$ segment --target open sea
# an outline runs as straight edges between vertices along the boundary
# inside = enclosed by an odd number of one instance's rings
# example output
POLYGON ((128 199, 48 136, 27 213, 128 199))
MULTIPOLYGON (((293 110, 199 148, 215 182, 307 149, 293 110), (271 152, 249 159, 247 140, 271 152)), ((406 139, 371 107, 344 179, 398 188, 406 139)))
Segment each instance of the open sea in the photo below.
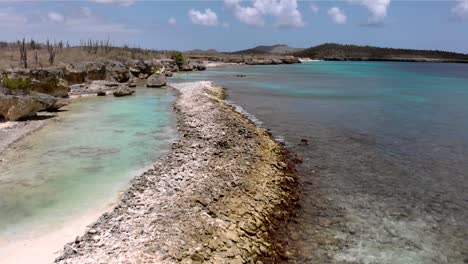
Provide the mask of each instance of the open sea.
POLYGON ((287 242, 293 256, 288 260, 292 263, 468 263, 468 64, 377 62, 309 62, 304 64, 261 66, 226 66, 202 72, 177 75, 172 81, 211 80, 228 89, 229 100, 246 110, 260 125, 269 129, 278 140, 283 141, 288 149, 304 162, 297 166, 300 198, 296 219, 289 225, 290 233, 287 242))

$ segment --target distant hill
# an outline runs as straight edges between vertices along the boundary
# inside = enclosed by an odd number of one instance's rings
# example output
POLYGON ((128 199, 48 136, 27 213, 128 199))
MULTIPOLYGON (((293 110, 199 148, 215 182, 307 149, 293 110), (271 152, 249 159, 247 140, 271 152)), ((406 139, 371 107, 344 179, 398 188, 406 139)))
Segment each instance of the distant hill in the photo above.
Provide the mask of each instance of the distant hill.
POLYGON ((234 54, 289 54, 301 51, 302 50, 304 49, 299 48, 294 48, 287 45, 281 44, 277 45, 267 46, 259 46, 249 49, 233 52, 231 53, 234 54))
POLYGON ((331 43, 327 43, 292 53, 295 57, 305 57, 313 59, 328 60, 348 60, 357 61, 361 60, 368 61, 433 61, 456 62, 468 62, 468 54, 465 54, 434 50, 418 50, 406 49, 384 48, 369 46, 343 45, 331 43))
POLYGON ((193 49, 195 50, 191 50, 184 52, 187 54, 202 54, 206 55, 211 54, 216 54, 220 53, 220 52, 214 49, 203 50, 199 49, 193 49))

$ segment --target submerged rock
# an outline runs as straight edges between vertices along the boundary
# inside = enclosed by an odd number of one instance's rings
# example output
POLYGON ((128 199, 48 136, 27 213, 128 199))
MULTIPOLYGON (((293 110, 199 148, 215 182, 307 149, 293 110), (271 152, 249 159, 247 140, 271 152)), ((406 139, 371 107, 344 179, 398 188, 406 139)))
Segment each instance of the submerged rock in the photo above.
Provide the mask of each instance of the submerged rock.
POLYGON ((146 86, 149 87, 161 87, 166 85, 167 81, 165 75, 166 74, 159 73, 155 73, 149 77, 148 78, 146 81, 146 86))

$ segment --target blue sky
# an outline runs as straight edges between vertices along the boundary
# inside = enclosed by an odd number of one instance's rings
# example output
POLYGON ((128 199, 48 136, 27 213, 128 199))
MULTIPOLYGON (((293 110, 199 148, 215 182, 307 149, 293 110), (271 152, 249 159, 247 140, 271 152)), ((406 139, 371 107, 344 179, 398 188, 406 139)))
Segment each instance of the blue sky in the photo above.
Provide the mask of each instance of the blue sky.
POLYGON ((0 39, 9 41, 23 38, 68 40, 72 43, 79 43, 80 39, 94 38, 103 39, 110 38, 114 43, 160 49, 177 49, 181 50, 214 48, 223 51, 230 51, 253 47, 257 45, 286 44, 297 47, 307 47, 327 42, 406 48, 447 50, 468 53, 468 0, 440 1, 351 0, 335 1, 258 0, 248 1, 235 0, 213 1, 146 1, 122 0, 56 1, 42 1, 0 0, 0 39))

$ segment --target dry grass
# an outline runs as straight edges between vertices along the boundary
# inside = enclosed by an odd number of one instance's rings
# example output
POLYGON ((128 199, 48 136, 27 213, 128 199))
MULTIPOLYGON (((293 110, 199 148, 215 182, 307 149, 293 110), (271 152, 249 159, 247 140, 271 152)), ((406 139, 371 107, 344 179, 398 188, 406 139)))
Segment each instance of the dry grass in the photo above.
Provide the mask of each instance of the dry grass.
MULTIPOLYGON (((98 49, 96 53, 88 51, 80 47, 65 47, 61 49, 57 49, 55 60, 53 65, 58 65, 61 63, 72 63, 87 62, 107 60, 114 60, 123 62, 132 59, 161 59, 168 58, 172 55, 173 51, 167 51, 147 50, 135 48, 119 47, 112 47, 111 49, 106 51, 98 49)), ((10 44, 6 47, 4 46, 0 46, 0 71, 9 68, 24 67, 21 58, 20 47, 15 44, 10 44)), ((49 62, 49 53, 46 47, 42 47, 38 49, 27 48, 27 58, 28 68, 32 69, 37 68, 48 67, 52 65, 49 62), (36 53, 37 55, 37 62, 36 59, 36 53)))

